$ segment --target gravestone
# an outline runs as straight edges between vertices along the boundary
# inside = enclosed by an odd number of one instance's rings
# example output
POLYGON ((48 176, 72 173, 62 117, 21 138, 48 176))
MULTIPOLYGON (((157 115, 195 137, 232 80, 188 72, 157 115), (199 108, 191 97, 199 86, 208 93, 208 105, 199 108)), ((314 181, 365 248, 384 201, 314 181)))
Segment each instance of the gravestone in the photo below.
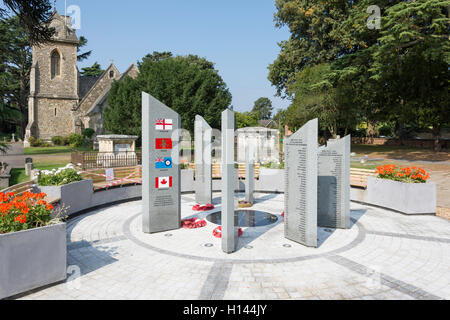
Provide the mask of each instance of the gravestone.
POLYGON ((320 147, 318 155, 318 225, 322 227, 327 227, 347 229, 350 228, 350 147, 351 139, 349 135, 341 139, 328 140, 327 146, 320 147))
POLYGON ((234 117, 234 112, 228 109, 222 112, 222 209, 221 213, 222 227, 222 250, 226 253, 232 253, 236 250, 237 238, 237 232, 235 225, 234 211, 235 207, 234 195, 235 187, 234 178, 235 174, 234 163, 234 150, 235 146, 234 139, 235 122, 234 117))
POLYGON ((179 148, 181 120, 179 115, 174 111, 147 93, 142 92, 142 171, 143 183, 142 187, 143 215, 143 232, 150 233, 162 232, 179 228, 181 220, 181 197, 179 148))
POLYGON ((195 151, 194 149, 195 155, 195 192, 196 202, 203 205, 212 203, 212 148, 211 144, 212 138, 212 129, 204 119, 202 116, 197 115, 195 119, 195 151))
POLYGON ((314 119, 305 124, 302 128, 285 140, 285 236, 286 238, 304 245, 312 247, 317 247, 317 164, 318 138, 318 120, 314 119))
POLYGON ((250 145, 247 147, 246 156, 246 167, 245 188, 245 201, 253 204, 254 202, 254 189, 255 183, 254 179, 255 175, 254 170, 254 152, 253 147, 254 146, 250 145))

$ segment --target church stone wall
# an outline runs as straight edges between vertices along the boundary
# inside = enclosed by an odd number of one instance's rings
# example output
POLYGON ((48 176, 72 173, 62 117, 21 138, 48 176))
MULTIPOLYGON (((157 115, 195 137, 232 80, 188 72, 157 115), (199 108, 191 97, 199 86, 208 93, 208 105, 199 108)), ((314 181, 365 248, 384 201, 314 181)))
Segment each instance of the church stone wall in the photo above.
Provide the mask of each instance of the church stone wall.
POLYGON ((47 97, 78 98, 78 73, 76 69, 77 61, 77 47, 75 43, 55 42, 38 47, 33 47, 33 63, 37 63, 38 73, 39 76, 36 80, 36 90, 35 94, 42 97, 47 97), (60 52, 61 58, 61 70, 60 75, 52 79, 51 76, 51 54, 55 48, 60 52))
POLYGON ((45 140, 49 140, 55 136, 66 136, 74 132, 75 132, 75 124, 72 115, 73 111, 71 110, 77 105, 77 100, 65 100, 57 99, 39 98, 36 103, 36 119, 37 137, 45 140))
POLYGON ((112 85, 113 80, 117 79, 120 74, 115 68, 109 68, 98 81, 93 88, 83 100, 80 105, 78 112, 81 116, 87 113, 97 100, 102 95, 111 88, 111 83, 112 85), (110 79, 109 72, 114 70, 114 77, 110 79))

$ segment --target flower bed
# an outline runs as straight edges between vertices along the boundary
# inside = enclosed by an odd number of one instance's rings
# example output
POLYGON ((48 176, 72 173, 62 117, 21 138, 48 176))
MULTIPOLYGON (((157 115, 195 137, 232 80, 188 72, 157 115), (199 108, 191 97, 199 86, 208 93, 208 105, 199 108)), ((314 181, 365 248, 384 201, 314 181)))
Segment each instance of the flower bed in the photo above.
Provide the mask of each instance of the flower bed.
POLYGON ((377 167, 376 173, 378 174, 378 178, 391 180, 408 183, 425 183, 429 180, 430 176, 424 169, 415 167, 409 168, 411 167, 400 167, 393 164, 391 165, 386 165, 377 167))
POLYGON ((0 299, 66 279, 66 225, 59 220, 60 211, 56 212, 52 205, 43 200, 47 194, 26 192, 19 196, 12 193, 0 193, 0 259, 1 263, 0 270, 0 299))
POLYGON ((44 193, 37 193, 25 192, 21 197, 12 192, 10 193, 0 193, 0 234, 21 231, 46 226, 50 224, 59 222, 58 217, 54 215, 54 207, 43 200, 47 195, 44 193))
POLYGON ((42 170, 37 183, 41 186, 59 186, 83 180, 82 176, 77 172, 72 164, 68 164, 66 167, 50 170, 52 171, 42 170))

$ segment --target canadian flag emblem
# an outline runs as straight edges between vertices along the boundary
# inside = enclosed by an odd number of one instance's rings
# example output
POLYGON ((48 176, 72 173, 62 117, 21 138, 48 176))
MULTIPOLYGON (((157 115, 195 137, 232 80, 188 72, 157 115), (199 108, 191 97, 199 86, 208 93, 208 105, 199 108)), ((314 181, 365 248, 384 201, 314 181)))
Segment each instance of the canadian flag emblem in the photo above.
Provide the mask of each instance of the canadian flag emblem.
POLYGON ((156 189, 168 189, 172 187, 172 178, 171 176, 169 177, 156 177, 155 181, 155 185, 156 189))

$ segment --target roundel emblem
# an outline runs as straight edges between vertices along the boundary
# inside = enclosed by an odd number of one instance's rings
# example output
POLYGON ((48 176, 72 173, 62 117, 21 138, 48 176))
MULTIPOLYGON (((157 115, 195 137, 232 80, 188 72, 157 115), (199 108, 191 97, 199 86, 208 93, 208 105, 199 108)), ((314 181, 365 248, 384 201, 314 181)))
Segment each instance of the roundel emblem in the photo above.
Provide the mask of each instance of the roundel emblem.
POLYGON ((167 166, 170 166, 172 164, 171 160, 167 159, 165 162, 166 167, 167 166))

